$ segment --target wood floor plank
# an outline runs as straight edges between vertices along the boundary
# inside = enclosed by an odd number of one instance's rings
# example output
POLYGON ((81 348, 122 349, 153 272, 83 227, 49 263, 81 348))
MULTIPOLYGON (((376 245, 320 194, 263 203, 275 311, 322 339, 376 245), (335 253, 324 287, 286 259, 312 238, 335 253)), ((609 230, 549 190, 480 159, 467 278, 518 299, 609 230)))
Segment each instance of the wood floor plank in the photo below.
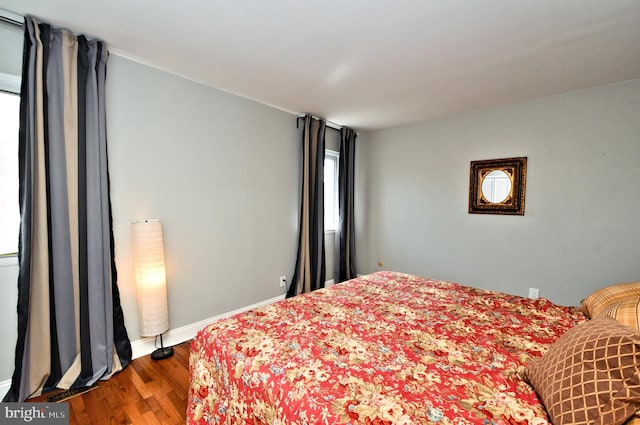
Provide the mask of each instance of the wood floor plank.
POLYGON ((79 396, 78 399, 75 403, 70 405, 69 409, 70 419, 70 423, 91 423, 91 419, 86 410, 83 399, 79 396))
POLYGON ((180 411, 184 409, 176 409, 176 407, 171 400, 171 394, 175 393, 172 391, 165 395, 165 397, 158 399, 164 413, 166 413, 169 419, 167 423, 171 424, 180 421, 181 417, 185 414, 180 411))
MULTIPOLYGON (((130 365, 107 381, 98 381, 98 388, 67 400, 70 412, 70 425, 101 424, 146 425, 183 425, 186 421, 186 410, 189 379, 188 364, 190 341, 174 347, 174 357, 156 361, 147 356, 133 360, 130 365)), ((40 402, 46 401, 46 394, 28 401, 40 402)))
POLYGON ((151 414, 151 418, 145 416, 143 412, 141 412, 137 409, 136 404, 132 404, 127 405, 125 409, 128 415, 129 419, 132 424, 149 425, 161 425, 151 414))
POLYGON ((177 412, 183 412, 186 408, 188 391, 182 392, 172 392, 167 394, 166 397, 172 404, 174 408, 177 412))
POLYGON ((153 395, 146 385, 146 384, 137 372, 132 368, 132 372, 130 377, 132 385, 134 386, 140 395, 140 400, 145 399, 153 395))

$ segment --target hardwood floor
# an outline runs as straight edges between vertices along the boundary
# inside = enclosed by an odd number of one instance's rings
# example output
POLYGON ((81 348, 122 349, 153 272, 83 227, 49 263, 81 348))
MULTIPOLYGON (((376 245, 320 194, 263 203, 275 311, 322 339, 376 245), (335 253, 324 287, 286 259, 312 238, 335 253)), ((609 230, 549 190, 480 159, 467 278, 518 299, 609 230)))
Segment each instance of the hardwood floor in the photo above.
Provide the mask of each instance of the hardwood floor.
MULTIPOLYGON (((188 371, 189 341, 174 347, 174 355, 170 358, 157 361, 151 359, 148 355, 132 361, 130 365, 107 381, 98 381, 98 388, 68 400, 70 417, 70 425, 103 424, 167 425, 184 424, 186 420, 186 409, 189 380, 188 371)), ((32 401, 46 401, 45 395, 32 401)))

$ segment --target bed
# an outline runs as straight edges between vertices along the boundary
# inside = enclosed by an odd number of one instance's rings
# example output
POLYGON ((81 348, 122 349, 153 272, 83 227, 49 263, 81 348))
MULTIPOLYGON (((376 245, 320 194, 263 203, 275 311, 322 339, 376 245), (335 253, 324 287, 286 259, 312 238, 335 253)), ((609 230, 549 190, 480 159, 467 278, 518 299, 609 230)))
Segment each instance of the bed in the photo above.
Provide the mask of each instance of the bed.
POLYGON ((564 333, 588 319, 577 308, 558 306, 545 299, 529 299, 396 272, 379 272, 214 322, 201 330, 192 342, 190 354, 190 384, 186 422, 195 424, 549 424, 546 411, 532 387, 521 378, 524 367, 533 359, 538 358, 564 333))

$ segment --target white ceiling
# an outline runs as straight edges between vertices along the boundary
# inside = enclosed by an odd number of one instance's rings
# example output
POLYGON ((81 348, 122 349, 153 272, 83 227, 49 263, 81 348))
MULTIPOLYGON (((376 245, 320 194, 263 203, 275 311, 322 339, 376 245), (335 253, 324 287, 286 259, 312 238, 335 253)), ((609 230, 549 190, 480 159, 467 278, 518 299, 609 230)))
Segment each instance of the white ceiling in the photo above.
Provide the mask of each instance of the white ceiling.
POLYGON ((105 40, 111 51, 202 83, 294 113, 309 113, 358 129, 375 129, 421 121, 454 113, 515 102, 640 77, 640 0, 240 0, 0 0, 0 8, 20 14, 31 14, 53 24, 105 40))

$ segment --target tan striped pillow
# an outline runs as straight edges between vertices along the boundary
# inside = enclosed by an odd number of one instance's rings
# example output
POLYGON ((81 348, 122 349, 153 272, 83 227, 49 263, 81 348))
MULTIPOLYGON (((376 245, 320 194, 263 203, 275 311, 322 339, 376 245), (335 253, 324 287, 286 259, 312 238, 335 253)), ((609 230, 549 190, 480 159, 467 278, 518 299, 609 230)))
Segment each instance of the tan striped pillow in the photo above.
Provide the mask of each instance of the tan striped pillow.
POLYGON ((631 282, 613 285, 597 290, 582 301, 582 309, 589 317, 595 317, 603 310, 610 305, 623 300, 631 298, 636 298, 640 297, 640 282, 631 282))
POLYGON ((640 297, 638 297, 617 302, 608 306, 598 314, 598 317, 603 316, 611 317, 628 326, 636 330, 640 330, 640 297))
POLYGON ((525 369, 524 377, 533 386, 543 403, 554 425, 621 425, 631 419, 640 407, 640 333, 624 325, 609 317, 598 317, 575 327, 566 332, 543 356, 532 361, 525 369))

